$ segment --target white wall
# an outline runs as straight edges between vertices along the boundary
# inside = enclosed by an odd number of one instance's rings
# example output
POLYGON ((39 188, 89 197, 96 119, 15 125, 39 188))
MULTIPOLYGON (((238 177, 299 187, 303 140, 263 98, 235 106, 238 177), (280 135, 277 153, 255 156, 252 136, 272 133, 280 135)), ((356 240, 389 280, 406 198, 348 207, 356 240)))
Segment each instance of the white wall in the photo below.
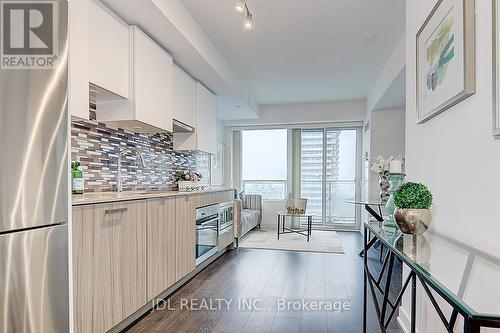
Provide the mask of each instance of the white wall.
POLYGON ((311 103, 301 104, 265 105, 259 107, 259 119, 234 121, 229 121, 223 122, 227 126, 240 126, 263 125, 299 124, 335 122, 341 122, 364 121, 366 112, 366 101, 347 101, 345 102, 311 103))
MULTIPOLYGON (((406 154, 408 178, 428 185, 434 196, 432 229, 448 235, 494 255, 500 256, 500 248, 498 240, 500 233, 500 225, 495 209, 500 201, 500 194, 498 190, 500 182, 500 142, 492 137, 492 20, 491 1, 476 0, 476 47, 477 93, 471 97, 423 124, 416 125, 416 80, 415 37, 417 32, 436 2, 435 0, 406 1, 406 97, 407 105, 406 128, 406 154)), ((419 313, 417 322, 420 332, 444 332, 438 318, 419 313)), ((425 298, 420 290, 418 297, 419 306, 416 311, 421 308, 425 298)), ((405 313, 410 313, 408 303, 404 302, 405 313)), ((431 304, 425 304, 425 308, 431 308, 431 304)))
MULTIPOLYGON (((363 129, 362 155, 362 184, 361 188, 363 200, 368 200, 370 196, 369 189, 369 183, 371 176, 369 168, 370 158, 370 149, 371 129, 368 129, 365 133, 365 127, 368 123, 370 127, 371 125, 370 120, 371 116, 371 112, 367 110, 366 116, 363 129)), ((369 215, 363 208, 361 211, 361 221, 360 225, 368 221, 369 215)), ((363 230, 363 228, 360 229, 363 230)))
POLYGON ((261 226, 261 228, 268 229, 273 229, 277 228, 277 218, 275 213, 280 210, 284 209, 286 205, 286 201, 264 201, 263 204, 263 216, 261 226))
MULTIPOLYGON (((390 156, 405 155, 405 110, 396 109, 394 110, 382 110, 371 112, 370 133, 370 161, 374 161, 378 155, 386 158, 390 156)), ((370 171, 370 182, 369 186, 370 198, 378 198, 379 192, 378 176, 374 173, 370 171)))
POLYGON ((400 73, 405 67, 405 34, 403 33, 400 40, 389 57, 377 79, 367 99, 367 109, 371 111, 377 108, 378 103, 383 99, 385 93, 389 89, 400 73))

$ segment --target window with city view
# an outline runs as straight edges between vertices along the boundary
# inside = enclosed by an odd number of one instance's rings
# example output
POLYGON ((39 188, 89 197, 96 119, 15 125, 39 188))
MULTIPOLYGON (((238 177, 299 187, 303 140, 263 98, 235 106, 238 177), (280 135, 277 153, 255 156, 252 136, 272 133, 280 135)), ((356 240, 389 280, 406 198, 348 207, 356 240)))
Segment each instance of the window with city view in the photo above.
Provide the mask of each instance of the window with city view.
POLYGON ((242 131, 242 183, 245 193, 250 194, 261 194, 264 200, 282 200, 286 198, 287 192, 286 184, 287 176, 287 129, 273 129, 271 130, 254 130, 242 131))
POLYGON ((313 130, 303 130, 301 137, 301 197, 308 199, 307 208, 309 212, 315 215, 314 220, 315 224, 326 226, 355 224, 355 206, 344 203, 346 199, 356 198, 356 163, 357 131, 353 129, 346 130, 334 129, 315 129, 313 130))

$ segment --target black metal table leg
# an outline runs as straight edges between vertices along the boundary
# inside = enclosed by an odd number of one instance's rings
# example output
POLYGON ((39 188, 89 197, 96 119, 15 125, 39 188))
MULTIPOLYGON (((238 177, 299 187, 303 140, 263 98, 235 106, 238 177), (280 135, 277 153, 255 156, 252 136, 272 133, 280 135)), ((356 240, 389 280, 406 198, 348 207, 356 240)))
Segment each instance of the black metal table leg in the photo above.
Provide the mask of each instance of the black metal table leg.
POLYGON ((464 323, 464 333, 480 333, 480 325, 476 322, 469 318, 465 318, 464 323))
POLYGON ((277 238, 279 241, 280 227, 280 216, 278 213, 277 218, 277 222, 278 226, 277 231, 277 238))
POLYGON ((381 242, 380 245, 380 249, 379 262, 382 263, 383 258, 384 246, 381 242))
MULTIPOLYGON (((366 333, 367 325, 367 274, 366 270, 367 262, 367 256, 364 256, 363 277, 363 284, 364 282, 363 289, 363 333, 366 333)), ((368 236, 367 233, 368 232, 366 227, 364 227, 364 235, 363 248, 362 253, 364 253, 368 250, 367 245, 368 236)))
POLYGON ((412 280, 411 303, 411 333, 415 333, 416 331, 416 280, 417 278, 415 274, 412 280))
POLYGON ((311 233, 312 225, 311 217, 309 215, 308 217, 308 221, 307 236, 307 241, 309 242, 310 237, 311 233))
POLYGON ((389 254, 390 256, 389 258, 388 269, 385 288, 384 292, 384 296, 381 314, 381 321, 384 325, 385 322, 386 312, 389 299, 390 289, 391 284, 392 280, 392 275, 394 263, 394 254, 388 249, 389 254))
MULTIPOLYGON (((377 241, 377 240, 375 237, 373 238, 368 242, 367 246, 366 251, 370 249, 377 241)), ((358 256, 363 257, 365 252, 365 249, 363 249, 359 252, 358 256)))
MULTIPOLYGON (((369 206, 371 205, 365 204, 365 209, 369 214, 380 222, 383 222, 383 219, 380 205, 378 205, 378 207, 379 213, 375 212, 376 211, 369 206)), ((370 240, 369 244, 368 245, 368 249, 371 248, 376 241, 377 240, 370 240)), ((364 250, 361 250, 358 255, 362 257, 364 254, 364 250)))
MULTIPOLYGON (((380 215, 371 208, 370 205, 366 204, 365 205, 365 210, 367 210, 377 221, 382 222, 384 221, 381 213, 380 215)), ((379 207, 379 211, 381 211, 380 209, 380 205, 379 207)))

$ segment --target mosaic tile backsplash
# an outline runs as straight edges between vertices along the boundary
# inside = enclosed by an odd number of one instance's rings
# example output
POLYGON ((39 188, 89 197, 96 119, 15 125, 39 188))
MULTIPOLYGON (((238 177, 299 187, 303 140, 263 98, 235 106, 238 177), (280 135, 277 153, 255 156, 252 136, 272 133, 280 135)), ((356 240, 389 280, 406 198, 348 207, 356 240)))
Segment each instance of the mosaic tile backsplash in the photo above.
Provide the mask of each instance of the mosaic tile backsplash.
POLYGON ((118 155, 120 150, 127 147, 134 147, 143 153, 146 165, 144 169, 135 154, 127 154, 122 159, 122 172, 123 190, 163 190, 168 191, 177 189, 174 177, 175 171, 189 171, 196 170, 202 173, 205 179, 209 179, 210 173, 210 154, 198 152, 177 152, 173 150, 173 138, 171 133, 149 134, 142 134, 130 132, 125 130, 112 128, 96 121, 94 104, 90 104, 90 120, 72 122, 71 137, 72 150, 71 155, 72 161, 79 160, 83 168, 86 192, 103 192, 112 191, 117 186, 118 155))

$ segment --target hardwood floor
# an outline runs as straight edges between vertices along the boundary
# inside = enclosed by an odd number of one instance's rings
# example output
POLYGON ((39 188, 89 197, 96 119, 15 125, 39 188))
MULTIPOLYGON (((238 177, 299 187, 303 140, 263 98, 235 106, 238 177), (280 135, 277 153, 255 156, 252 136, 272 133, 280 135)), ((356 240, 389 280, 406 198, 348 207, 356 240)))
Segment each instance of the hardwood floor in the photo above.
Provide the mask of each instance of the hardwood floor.
MULTIPOLYGON (((346 254, 274 251, 270 250, 239 249, 228 252, 189 282, 168 300, 171 309, 155 309, 134 326, 128 332, 207 332, 219 333, 308 332, 362 333, 362 301, 363 291, 362 258, 356 256, 362 245, 362 237, 359 233, 340 232, 346 254), (328 301, 332 303, 324 303, 323 308, 315 311, 302 307, 302 299, 309 301, 328 301), (349 309, 345 306, 339 311, 328 309, 325 304, 340 306, 346 304, 350 305, 349 309), (244 300, 249 304, 254 300, 255 307, 243 307, 244 300), (293 302, 288 309, 283 306, 285 301, 293 302), (228 307, 226 300, 231 302, 228 307)), ((396 266, 393 277, 394 281, 392 290, 393 300, 401 285, 401 268, 396 266)), ((379 256, 379 249, 374 249, 369 252, 369 262, 374 271, 380 269, 379 256)), ((374 308, 369 300, 369 332, 378 332, 374 308)), ((389 332, 402 332, 394 319, 391 323, 389 332)))

